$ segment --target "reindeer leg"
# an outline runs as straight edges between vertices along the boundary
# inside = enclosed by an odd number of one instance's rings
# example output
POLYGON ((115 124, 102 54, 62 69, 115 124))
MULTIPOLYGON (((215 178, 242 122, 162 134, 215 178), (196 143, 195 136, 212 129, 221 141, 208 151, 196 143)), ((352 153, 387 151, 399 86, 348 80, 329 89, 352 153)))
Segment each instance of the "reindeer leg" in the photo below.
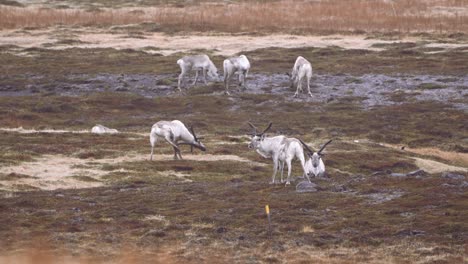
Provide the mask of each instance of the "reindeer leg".
POLYGON ((178 81, 178 87, 177 87, 180 92, 181 90, 181 85, 183 80, 184 74, 183 70, 182 72, 179 76, 178 81))
POLYGON ((203 68, 202 70, 203 72, 204 84, 207 85, 207 78, 206 80, 207 69, 203 68))
POLYGON ((150 138, 151 150, 150 160, 154 159, 153 158, 154 147, 157 141, 157 137, 153 132, 152 134, 153 130, 150 134, 150 138))
POLYGON ((198 80, 199 74, 199 69, 196 69, 196 73, 194 83, 193 81, 192 86, 195 86, 198 80))
POLYGON ((295 92, 293 97, 297 97, 299 92, 299 86, 297 86, 296 91, 297 92, 295 92))
POLYGON ((284 167, 284 161, 280 161, 279 165, 280 164, 281 175, 281 179, 280 182, 283 183, 284 183, 283 177, 284 167))
POLYGON ((273 159, 274 164, 273 169, 272 182, 271 180, 270 184, 275 184, 275 178, 278 168, 278 156, 274 156, 273 159))
POLYGON ((180 160, 183 160, 183 158, 182 158, 180 149, 179 148, 178 155, 180 160))
POLYGON ((165 134, 165 139, 174 149, 174 159, 178 160, 177 159, 176 152, 180 152, 180 150, 178 146, 175 142, 172 141, 172 136, 171 134, 167 134, 166 136, 165 134))
POLYGON ((242 85, 244 89, 247 89, 246 84, 246 79, 248 75, 248 70, 245 70, 243 73, 243 83, 242 85))
POLYGON ((178 160, 178 156, 177 155, 178 151, 176 147, 173 147, 174 153, 174 158, 172 159, 177 160, 178 160))
POLYGON ((313 97, 313 96, 310 89, 310 78, 307 78, 307 84, 308 92, 309 96, 313 97))
POLYGON ((232 76, 229 72, 225 72, 224 75, 225 92, 226 95, 230 95, 229 90, 228 92, 229 86, 229 81, 232 76))
POLYGON ((292 166, 291 165, 291 159, 287 159, 286 161, 288 168, 288 175, 287 180, 285 185, 290 185, 290 178, 292 166))

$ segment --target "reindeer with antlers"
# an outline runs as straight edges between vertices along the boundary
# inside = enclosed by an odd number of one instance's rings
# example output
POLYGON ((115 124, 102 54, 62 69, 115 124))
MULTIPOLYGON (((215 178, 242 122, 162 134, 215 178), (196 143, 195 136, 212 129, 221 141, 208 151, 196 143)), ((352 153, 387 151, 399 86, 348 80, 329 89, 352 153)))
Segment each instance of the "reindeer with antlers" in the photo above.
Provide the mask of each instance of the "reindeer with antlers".
POLYGON ((180 151, 179 145, 191 145, 191 152, 193 152, 193 147, 197 148, 203 151, 206 151, 206 147, 201 142, 202 137, 197 137, 192 127, 190 127, 190 132, 187 128, 181 121, 177 120, 171 121, 159 121, 153 125, 150 134, 151 152, 150 161, 153 157, 154 144, 155 145, 158 137, 164 138, 174 149, 174 160, 182 159, 180 151), (179 141, 183 141, 180 144, 179 141))
POLYGON ((309 158, 306 162, 305 167, 306 174, 309 176, 321 177, 325 175, 325 166, 321 156, 325 155, 322 152, 328 144, 332 142, 332 140, 330 140, 323 145, 319 151, 315 152, 305 143, 301 140, 300 141, 303 145, 307 151, 307 156, 308 154, 309 158))
MULTIPOLYGON (((249 121, 248 124, 253 130, 251 142, 248 146, 251 149, 255 149, 257 153, 258 153, 265 158, 272 158, 273 162, 273 172, 271 184, 275 184, 275 179, 278 168, 281 168, 281 183, 283 183, 283 173, 284 163, 286 163, 288 167, 288 177, 285 185, 290 185, 291 162, 296 156, 301 162, 302 167, 305 173, 305 166, 303 150, 298 140, 294 138, 288 138, 282 135, 273 137, 266 137, 265 134, 271 127, 272 123, 270 122, 267 128, 260 133, 257 132, 257 128, 252 124, 249 121)), ((304 174, 309 180, 308 176, 304 174)))

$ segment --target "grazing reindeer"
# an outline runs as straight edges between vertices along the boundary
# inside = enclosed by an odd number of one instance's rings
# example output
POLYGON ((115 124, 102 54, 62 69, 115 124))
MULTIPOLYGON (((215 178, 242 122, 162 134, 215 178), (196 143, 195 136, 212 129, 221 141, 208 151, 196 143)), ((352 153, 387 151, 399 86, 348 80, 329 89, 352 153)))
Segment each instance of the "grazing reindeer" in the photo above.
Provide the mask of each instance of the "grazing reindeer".
POLYGON ((229 94, 229 90, 228 92, 229 85, 229 81, 236 71, 237 73, 238 71, 239 79, 239 86, 246 88, 245 84, 245 80, 247 77, 250 67, 250 63, 246 56, 245 55, 241 55, 238 57, 234 57, 226 59, 223 63, 224 71, 224 78, 225 92, 228 96, 229 94))
POLYGON ((274 185, 276 174, 279 167, 281 170, 281 183, 283 183, 283 177, 282 170, 284 166, 284 162, 286 162, 288 166, 288 178, 286 184, 290 184, 289 180, 291 171, 291 162, 294 157, 298 157, 301 161, 304 170, 304 157, 303 153, 302 148, 297 140, 292 138, 287 138, 283 135, 272 137, 266 137, 264 134, 271 128, 272 124, 271 121, 268 126, 263 132, 259 133, 257 132, 257 128, 249 122, 249 125, 253 130, 252 138, 250 144, 247 146, 251 149, 255 149, 262 157, 267 158, 272 158, 273 162, 273 170, 272 181, 269 183, 274 185), (302 159, 300 158, 302 153, 302 159))
POLYGON ((300 162, 305 176, 310 183, 310 179, 306 172, 305 167, 305 162, 303 148, 299 140, 295 138, 286 138, 283 142, 283 147, 280 153, 279 158, 280 163, 279 163, 281 174, 281 183, 283 183, 283 174, 284 164, 286 163, 288 170, 288 175, 286 185, 290 185, 290 178, 292 167, 291 163, 294 158, 297 158, 300 162))
POLYGON ((203 151, 206 151, 206 148, 203 143, 200 142, 200 138, 197 137, 192 127, 190 127, 190 132, 182 122, 178 120, 174 120, 172 121, 159 121, 153 125, 150 133, 151 153, 150 160, 152 160, 154 147, 158 137, 164 138, 174 149, 174 159, 177 160, 178 158, 182 159, 179 147, 180 144, 185 144, 191 146, 191 151, 193 151, 193 146, 203 151), (182 141, 182 143, 177 142, 182 141))
POLYGON ((91 128, 91 133, 100 134, 107 134, 105 133, 111 134, 118 133, 118 130, 109 128, 99 124, 98 124, 91 128))
POLYGON ((291 85, 292 88, 297 87, 295 92, 294 97, 298 96, 299 91, 303 92, 302 85, 303 81, 305 80, 307 84, 308 92, 308 93, 311 97, 313 96, 310 90, 310 80, 312 76, 312 68, 311 63, 301 56, 298 56, 295 62, 294 66, 290 75, 291 85))
POLYGON ((176 61, 178 65, 179 65, 181 69, 181 73, 178 79, 178 88, 181 92, 181 85, 184 77, 189 71, 194 70, 196 71, 195 79, 192 85, 194 85, 197 83, 200 69, 202 71, 205 85, 207 84, 206 75, 207 74, 214 79, 218 79, 218 75, 216 67, 207 55, 204 54, 200 55, 196 55, 186 56, 176 61))
POLYGON ((307 156, 308 154, 309 158, 306 162, 305 167, 306 173, 310 176, 321 177, 325 175, 325 166, 321 156, 323 156, 322 152, 328 144, 332 142, 332 140, 330 140, 323 145, 321 149, 317 152, 315 152, 301 140, 299 141, 303 144, 307 151, 307 156))

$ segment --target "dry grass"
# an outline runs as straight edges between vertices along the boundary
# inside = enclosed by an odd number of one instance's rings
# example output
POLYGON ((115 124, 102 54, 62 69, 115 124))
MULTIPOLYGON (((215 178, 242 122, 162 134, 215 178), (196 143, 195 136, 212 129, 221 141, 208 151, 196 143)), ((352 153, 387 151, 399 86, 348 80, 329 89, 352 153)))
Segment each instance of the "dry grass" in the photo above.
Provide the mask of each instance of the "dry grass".
POLYGON ((392 1, 370 1, 366 0, 344 1, 329 0, 317 1, 299 1, 285 0, 283 1, 270 1, 246 2, 230 4, 209 4, 193 5, 183 8, 164 6, 140 9, 136 8, 110 9, 101 9, 92 11, 79 9, 69 9, 63 10, 34 8, 0 7, 0 28, 45 27, 58 24, 71 25, 104 26, 149 22, 157 23, 163 31, 215 31, 235 33, 240 32, 260 32, 321 33, 350 32, 437 32, 441 33, 468 32, 467 0, 417 1, 396 0, 392 1))

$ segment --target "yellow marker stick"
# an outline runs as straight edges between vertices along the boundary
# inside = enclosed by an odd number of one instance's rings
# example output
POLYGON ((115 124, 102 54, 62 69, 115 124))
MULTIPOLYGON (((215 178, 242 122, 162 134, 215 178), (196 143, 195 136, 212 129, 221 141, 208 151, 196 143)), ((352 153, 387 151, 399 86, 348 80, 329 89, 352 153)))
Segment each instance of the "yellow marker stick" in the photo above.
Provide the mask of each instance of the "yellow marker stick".
POLYGON ((269 205, 266 205, 265 208, 266 214, 270 214, 269 205))

